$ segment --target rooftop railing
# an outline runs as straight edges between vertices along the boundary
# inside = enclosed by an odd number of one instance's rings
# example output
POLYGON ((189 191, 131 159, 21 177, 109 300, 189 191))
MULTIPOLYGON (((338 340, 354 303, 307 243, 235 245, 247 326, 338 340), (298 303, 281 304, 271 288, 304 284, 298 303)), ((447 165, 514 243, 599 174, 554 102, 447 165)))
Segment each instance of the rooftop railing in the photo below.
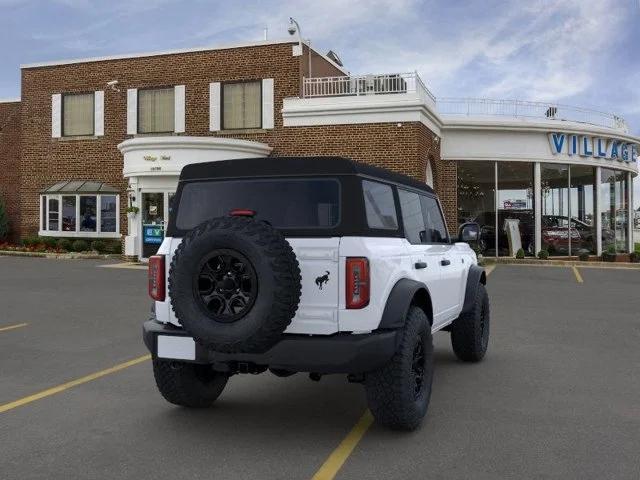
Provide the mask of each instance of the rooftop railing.
POLYGON ((450 115, 481 116, 500 116, 516 118, 527 118, 548 120, 569 121, 604 127, 628 132, 628 127, 624 119, 616 115, 596 110, 554 103, 516 100, 503 100, 468 98, 439 98, 436 103, 439 114, 450 115))
POLYGON ((303 85, 303 98, 342 96, 356 96, 390 94, 398 94, 415 93, 435 103, 435 97, 424 84, 417 73, 404 73, 373 75, 304 78, 303 85))
POLYGON ((596 110, 550 102, 537 102, 517 100, 501 100, 478 98, 436 98, 429 90, 416 72, 392 74, 303 78, 303 98, 361 96, 415 93, 427 104, 435 107, 438 113, 445 115, 490 116, 578 122, 622 131, 628 134, 629 130, 625 120, 617 115, 596 110))

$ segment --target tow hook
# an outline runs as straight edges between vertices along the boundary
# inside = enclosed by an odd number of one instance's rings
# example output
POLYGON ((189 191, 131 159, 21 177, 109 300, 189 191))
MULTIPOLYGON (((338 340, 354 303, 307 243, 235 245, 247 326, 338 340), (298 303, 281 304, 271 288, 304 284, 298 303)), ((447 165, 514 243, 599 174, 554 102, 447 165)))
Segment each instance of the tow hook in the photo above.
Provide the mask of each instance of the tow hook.
POLYGON ((316 372, 313 372, 309 373, 309 379, 316 382, 319 382, 322 376, 322 375, 316 372))

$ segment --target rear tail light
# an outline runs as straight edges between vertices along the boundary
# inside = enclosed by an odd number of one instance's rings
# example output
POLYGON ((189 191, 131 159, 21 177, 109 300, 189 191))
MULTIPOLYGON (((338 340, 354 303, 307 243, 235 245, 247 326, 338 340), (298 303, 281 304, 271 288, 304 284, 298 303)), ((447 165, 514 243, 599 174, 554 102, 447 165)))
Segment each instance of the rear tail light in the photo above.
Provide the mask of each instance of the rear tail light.
POLYGON ((148 283, 148 290, 151 298, 157 301, 165 301, 165 255, 154 255, 149 258, 148 283))
POLYGON ((346 309, 360 309, 365 307, 369 304, 370 294, 370 286, 369 263, 367 258, 361 257, 348 257, 346 260, 346 309))
POLYGON ((245 209, 235 208, 237 209, 232 209, 229 213, 230 216, 240 216, 253 217, 256 215, 256 211, 249 209, 245 209))

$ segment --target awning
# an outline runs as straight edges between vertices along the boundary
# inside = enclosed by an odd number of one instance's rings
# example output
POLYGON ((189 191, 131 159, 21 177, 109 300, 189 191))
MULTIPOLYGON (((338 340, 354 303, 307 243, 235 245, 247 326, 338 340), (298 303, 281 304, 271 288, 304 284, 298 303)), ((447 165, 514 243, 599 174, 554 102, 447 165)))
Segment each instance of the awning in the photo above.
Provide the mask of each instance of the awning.
POLYGON ((69 193, 69 194, 106 193, 113 193, 115 194, 120 193, 120 190, 105 183, 98 181, 71 180, 57 183, 41 191, 41 194, 49 194, 53 193, 62 194, 69 193))

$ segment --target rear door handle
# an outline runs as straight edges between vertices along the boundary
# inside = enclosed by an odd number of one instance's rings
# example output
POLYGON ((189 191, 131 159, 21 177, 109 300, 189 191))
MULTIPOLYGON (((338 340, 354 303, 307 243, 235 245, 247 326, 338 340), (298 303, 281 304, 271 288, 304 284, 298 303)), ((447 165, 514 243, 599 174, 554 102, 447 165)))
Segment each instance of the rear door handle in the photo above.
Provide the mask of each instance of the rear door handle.
POLYGON ((416 262, 414 265, 415 269, 422 269, 427 268, 427 263, 425 262, 416 262))
POLYGON ((442 259, 444 260, 440 260, 442 261, 440 262, 442 266, 447 266, 451 264, 451 261, 447 259, 442 259))

